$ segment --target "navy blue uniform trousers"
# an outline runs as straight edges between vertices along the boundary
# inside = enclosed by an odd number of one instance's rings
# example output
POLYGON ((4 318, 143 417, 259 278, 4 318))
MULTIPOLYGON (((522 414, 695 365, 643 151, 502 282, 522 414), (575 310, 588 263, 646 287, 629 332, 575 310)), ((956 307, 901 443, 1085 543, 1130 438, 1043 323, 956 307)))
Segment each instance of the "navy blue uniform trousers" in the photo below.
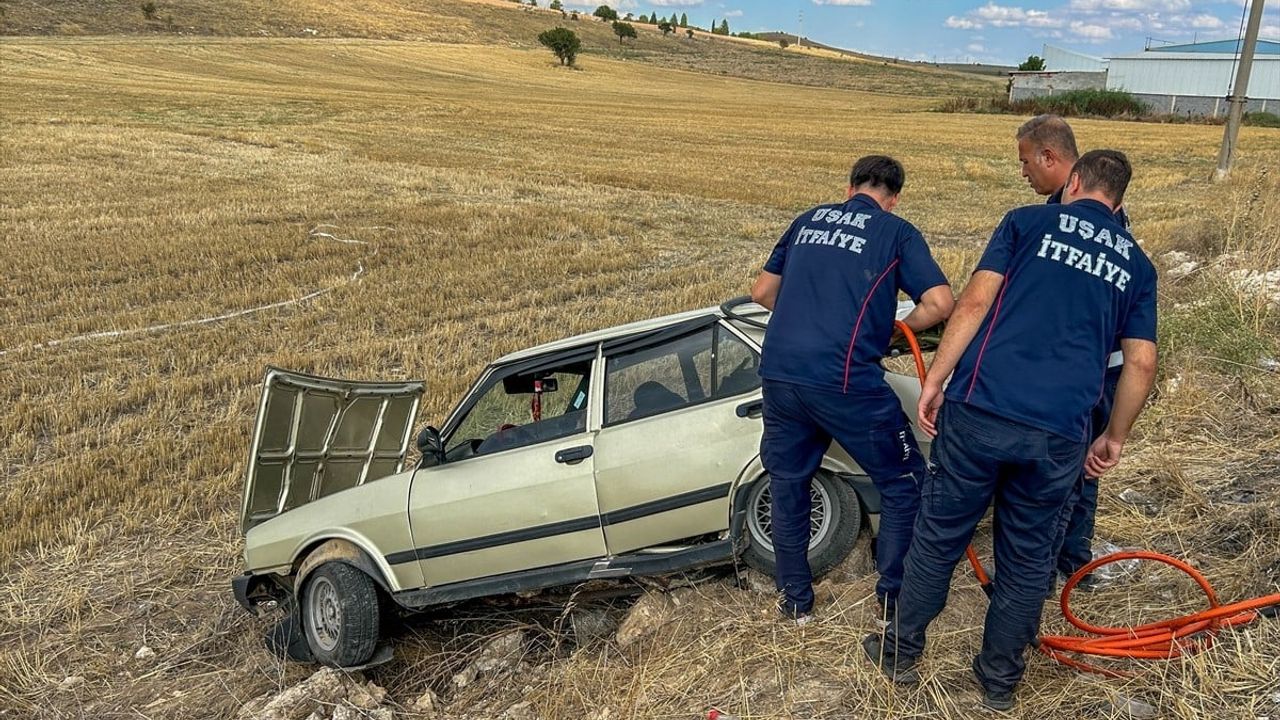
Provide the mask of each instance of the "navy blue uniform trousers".
POLYGON ((982 649, 974 663, 975 674, 986 689, 998 692, 1012 691, 1025 671, 1024 651, 1038 631, 1046 588, 1054 569, 1054 542, 1066 502, 1076 486, 1087 445, 1084 439, 1073 441, 956 401, 945 401, 940 411, 939 433, 932 447, 931 470, 923 485, 913 543, 907 555, 896 623, 886 630, 885 648, 899 658, 917 659, 924 651, 927 627, 945 606, 952 574, 993 498, 995 502, 994 546, 998 577, 986 617, 982 649))
MULTIPOLYGON (((1063 525, 1055 544, 1056 565, 1058 572, 1069 577, 1093 559, 1092 548, 1098 493, 1098 479, 1087 478, 1082 468, 1077 485, 1064 510, 1063 525)), ((1099 402, 1091 412, 1090 425, 1090 441, 1096 440, 1106 428, 1109 422, 1121 368, 1114 368, 1107 373, 1099 402)))
POLYGON ((793 615, 809 612, 813 605, 812 574, 808 561, 812 479, 833 439, 841 445, 874 483, 880 493, 882 506, 876 556, 879 579, 876 590, 882 600, 891 601, 897 596, 902 581, 903 563, 909 546, 919 502, 919 488, 925 469, 923 457, 896 395, 885 381, 878 387, 847 394, 767 379, 763 380, 763 410, 764 432, 761 445, 762 461, 769 475, 772 501, 772 538, 776 560, 775 584, 784 595, 783 611, 793 615))

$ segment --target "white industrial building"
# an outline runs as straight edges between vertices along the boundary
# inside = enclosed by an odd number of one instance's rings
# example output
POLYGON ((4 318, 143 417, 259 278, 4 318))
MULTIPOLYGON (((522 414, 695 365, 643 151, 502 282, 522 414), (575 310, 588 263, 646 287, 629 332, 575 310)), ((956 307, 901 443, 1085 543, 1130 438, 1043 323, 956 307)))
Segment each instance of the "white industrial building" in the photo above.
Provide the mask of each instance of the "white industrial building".
MULTIPOLYGON (((1238 40, 1158 47, 1142 52, 1110 58, 1105 88, 1127 91, 1144 101, 1158 113, 1217 116, 1226 112, 1228 96, 1238 67, 1238 40)), ((1246 110, 1280 112, 1280 42, 1259 40, 1247 90, 1250 101, 1246 110)))
MULTIPOLYGON (((1225 115, 1238 60, 1239 40, 1233 40, 1154 47, 1142 52, 1103 59, 1048 45, 1044 46, 1045 70, 1040 72, 1015 72, 1010 87, 1010 99, 1014 101, 1080 89, 1103 88, 1126 91, 1145 103, 1155 112, 1174 115, 1225 115)), ((1250 100, 1246 110, 1280 113, 1280 41, 1261 40, 1258 44, 1247 93, 1250 100)))

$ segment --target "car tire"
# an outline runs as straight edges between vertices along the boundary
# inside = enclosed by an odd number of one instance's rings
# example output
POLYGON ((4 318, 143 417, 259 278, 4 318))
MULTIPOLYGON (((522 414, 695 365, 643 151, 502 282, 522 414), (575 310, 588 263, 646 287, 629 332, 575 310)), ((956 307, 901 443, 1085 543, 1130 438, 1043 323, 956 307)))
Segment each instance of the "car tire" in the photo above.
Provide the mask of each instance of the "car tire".
MULTIPOLYGON (((815 578, 821 577, 833 569, 845 559, 855 544, 862 527, 863 514, 860 502, 854 489, 849 483, 832 474, 821 471, 815 475, 812 485, 812 493, 814 504, 808 557, 812 573, 815 578)), ((743 553, 743 561, 749 566, 771 577, 775 575, 776 563, 770 532, 769 484, 767 476, 754 483, 747 493, 747 518, 743 532, 748 535, 749 541, 743 553)))
POLYGON ((366 663, 374 654, 379 638, 381 623, 380 605, 377 588, 373 580, 360 570, 343 563, 331 562, 322 565, 310 574, 306 581, 300 604, 300 616, 308 645, 317 662, 337 667, 354 667, 366 663))

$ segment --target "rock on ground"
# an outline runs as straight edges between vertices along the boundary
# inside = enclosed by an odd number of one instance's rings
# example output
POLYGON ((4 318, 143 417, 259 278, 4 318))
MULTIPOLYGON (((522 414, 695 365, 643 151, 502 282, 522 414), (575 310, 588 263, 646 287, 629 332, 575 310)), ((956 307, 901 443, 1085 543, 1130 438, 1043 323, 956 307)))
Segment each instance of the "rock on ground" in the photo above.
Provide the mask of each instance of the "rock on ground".
POLYGON ((342 720, 392 720, 392 710, 381 706, 386 697, 386 690, 371 681, 360 685, 358 675, 347 675, 335 668, 323 668, 297 684, 274 694, 268 694, 252 700, 241 708, 237 716, 238 720, 342 720))
POLYGON ((645 594, 631 609, 619 628, 616 637, 619 646, 624 648, 651 634, 667 620, 674 606, 673 600, 664 593, 651 591, 645 594))
POLYGON ((452 680, 454 686, 459 689, 465 688, 483 674, 495 674, 512 669, 518 665, 524 654, 525 632, 520 630, 503 634, 487 642, 481 649, 474 660, 462 671, 455 675, 452 680))

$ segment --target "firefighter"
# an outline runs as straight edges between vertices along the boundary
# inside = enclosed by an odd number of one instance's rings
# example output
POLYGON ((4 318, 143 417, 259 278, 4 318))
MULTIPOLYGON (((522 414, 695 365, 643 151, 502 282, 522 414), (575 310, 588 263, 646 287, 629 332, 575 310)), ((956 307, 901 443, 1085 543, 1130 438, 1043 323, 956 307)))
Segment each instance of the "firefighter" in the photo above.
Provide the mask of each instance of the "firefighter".
POLYGON ((1024 651, 1037 634, 1045 590, 1054 569, 1053 545, 1059 519, 1083 465, 1095 477, 1114 467, 1153 383, 1156 365, 1156 273, 1151 262, 1114 217, 1133 173, 1126 157, 1117 151, 1099 150, 1081 156, 1070 173, 1061 205, 1028 206, 1008 213, 997 228, 960 299, 932 365, 917 408, 922 428, 936 436, 912 546, 908 552, 896 623, 862 641, 866 655, 897 683, 916 683, 928 626, 945 605, 952 571, 994 498, 994 548, 999 577, 987 612, 982 648, 972 665, 987 707, 1003 711, 1013 706, 1013 693, 1025 670, 1024 651), (1089 444, 1089 413, 1102 390, 1108 357, 1118 337, 1127 357, 1106 429, 1089 444))
MULTIPOLYGON (((1072 128, 1064 119, 1056 115, 1040 115, 1024 123, 1016 133, 1018 154, 1023 176, 1035 192, 1046 197, 1049 204, 1059 204, 1072 167, 1078 157, 1077 144, 1072 128)), ((1061 529, 1055 542, 1056 571, 1065 580, 1093 559, 1091 546, 1094 531, 1098 492, 1097 478, 1089 475, 1082 467, 1076 486, 1064 510, 1061 529)), ((1090 440, 1096 439, 1104 429, 1111 410, 1123 362, 1123 351, 1116 345, 1108 359, 1108 368, 1098 402, 1090 413, 1090 440)), ((1096 580, 1089 574, 1076 587, 1087 592, 1096 587, 1096 580)), ((1124 208, 1116 208, 1116 220, 1127 230, 1131 226, 1124 208)), ((1058 577, 1050 577, 1049 596, 1055 595, 1058 577)))
POLYGON ((909 422, 879 363, 893 335, 900 290, 918 303, 903 321, 914 330, 924 330, 948 318, 954 303, 950 288, 919 230, 894 214, 906 178, 902 164, 890 157, 874 155, 860 158, 853 167, 844 203, 818 206, 797 217, 779 240, 752 289, 753 300, 773 311, 766 336, 760 373, 763 380, 764 424, 761 453, 770 482, 777 587, 781 592, 780 611, 801 623, 809 619, 814 600, 808 555, 811 482, 833 437, 850 455, 878 488, 883 501, 877 544, 878 599, 891 610, 901 585, 902 567, 917 512, 924 462, 909 422))

